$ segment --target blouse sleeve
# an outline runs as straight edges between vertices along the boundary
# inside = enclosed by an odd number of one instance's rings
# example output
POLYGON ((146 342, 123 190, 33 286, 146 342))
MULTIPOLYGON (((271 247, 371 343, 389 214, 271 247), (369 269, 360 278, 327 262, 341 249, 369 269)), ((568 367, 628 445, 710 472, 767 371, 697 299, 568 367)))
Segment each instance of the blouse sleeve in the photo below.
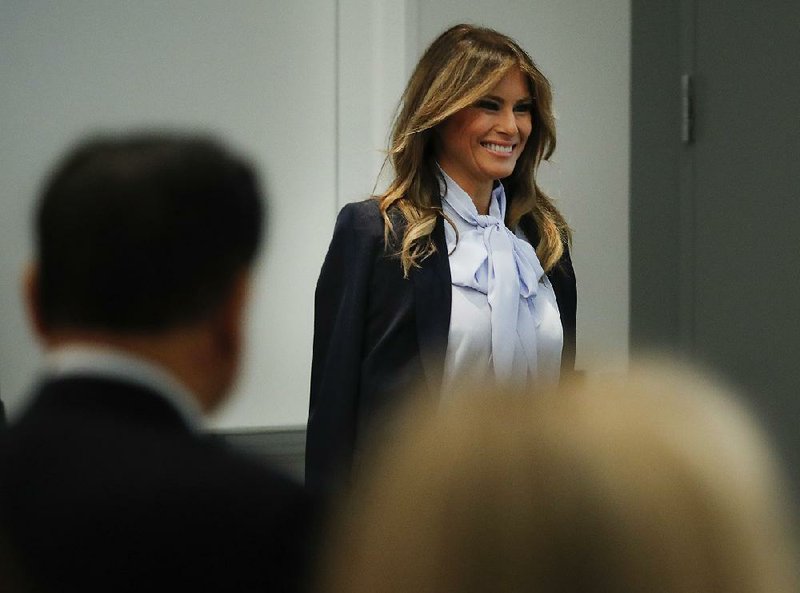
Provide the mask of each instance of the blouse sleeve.
POLYGON ((306 440, 305 474, 307 487, 328 490, 342 477, 349 473, 355 443, 365 322, 368 299, 369 280, 376 251, 382 245, 383 225, 376 203, 368 201, 346 205, 339 213, 328 252, 324 261, 316 287, 309 416, 306 440))

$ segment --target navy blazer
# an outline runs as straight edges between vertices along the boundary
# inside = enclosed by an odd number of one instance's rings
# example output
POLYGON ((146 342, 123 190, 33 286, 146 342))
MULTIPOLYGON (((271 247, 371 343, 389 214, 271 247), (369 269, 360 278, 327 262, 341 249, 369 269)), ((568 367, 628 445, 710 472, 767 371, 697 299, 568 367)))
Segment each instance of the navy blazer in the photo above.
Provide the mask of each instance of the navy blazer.
POLYGON ((312 505, 300 485, 229 449, 221 440, 192 432, 178 412, 162 396, 136 384, 101 377, 75 376, 47 382, 37 390, 32 405, 16 423, 0 433, 0 531, 15 551, 20 570, 36 591, 155 591, 272 591, 295 592, 304 588, 311 552, 312 505))
MULTIPOLYGON (((306 484, 312 488, 327 490, 348 476, 354 455, 370 423, 390 409, 421 384, 433 394, 440 390, 449 329, 451 308, 451 281, 443 218, 438 216, 432 237, 437 250, 404 278, 395 241, 387 247, 384 240, 384 222, 376 199, 346 205, 340 212, 316 288, 310 407, 306 445, 306 484)), ((564 334, 562 375, 574 369, 575 348, 576 284, 569 253, 565 248, 564 256, 549 274, 558 303, 564 334)), ((539 243, 535 223, 531 220, 520 224, 533 246, 539 243)), ((397 236, 402 237, 404 222, 399 211, 389 211, 397 236)))

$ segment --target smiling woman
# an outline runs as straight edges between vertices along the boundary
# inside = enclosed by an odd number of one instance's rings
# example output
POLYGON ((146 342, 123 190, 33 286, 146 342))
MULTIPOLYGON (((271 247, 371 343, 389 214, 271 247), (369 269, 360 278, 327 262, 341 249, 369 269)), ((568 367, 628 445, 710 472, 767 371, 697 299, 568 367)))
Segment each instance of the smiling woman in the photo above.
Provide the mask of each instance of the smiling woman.
POLYGON ((532 102, 526 79, 521 71, 515 67, 508 71, 488 94, 474 105, 463 109, 450 117, 441 124, 435 139, 435 148, 439 165, 471 198, 480 214, 488 214, 492 186, 495 180, 506 178, 513 173, 517 160, 523 151, 532 128, 531 112, 532 102))
POLYGON ((570 234, 565 220, 535 181, 537 168, 555 149, 555 131, 549 82, 515 41, 493 30, 460 24, 442 33, 423 54, 405 90, 394 125, 388 159, 395 176, 385 193, 342 208, 317 285, 310 404, 306 453, 306 481, 313 487, 329 487, 349 475, 366 431, 421 383, 431 398, 458 400, 461 386, 490 378, 501 384, 551 385, 574 368, 576 287, 568 249, 570 234))

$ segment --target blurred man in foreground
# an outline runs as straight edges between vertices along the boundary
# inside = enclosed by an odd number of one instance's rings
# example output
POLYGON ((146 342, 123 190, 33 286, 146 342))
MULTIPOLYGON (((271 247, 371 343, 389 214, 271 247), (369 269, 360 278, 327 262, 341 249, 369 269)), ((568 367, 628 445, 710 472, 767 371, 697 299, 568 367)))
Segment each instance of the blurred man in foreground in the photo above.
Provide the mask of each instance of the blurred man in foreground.
POLYGON ((33 328, 46 350, 46 365, 26 413, 9 429, 0 447, 0 528, 5 532, 24 572, 38 591, 292 591, 300 587, 307 553, 308 504, 299 485, 236 454, 201 432, 203 416, 224 400, 236 375, 243 339, 243 321, 252 266, 262 234, 262 200, 251 167, 213 141, 196 137, 142 135, 95 139, 76 148, 55 170, 45 187, 36 214, 36 259, 25 281, 33 328))

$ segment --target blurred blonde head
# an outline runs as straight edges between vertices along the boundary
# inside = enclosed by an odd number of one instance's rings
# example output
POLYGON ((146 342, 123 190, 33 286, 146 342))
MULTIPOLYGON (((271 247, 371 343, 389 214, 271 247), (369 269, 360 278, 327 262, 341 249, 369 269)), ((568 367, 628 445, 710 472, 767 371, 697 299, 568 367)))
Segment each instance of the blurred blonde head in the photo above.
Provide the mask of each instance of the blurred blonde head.
POLYGON ((366 470, 334 526, 331 558, 324 570, 324 590, 336 593, 482 593, 490 591, 657 593, 774 593, 796 591, 794 543, 788 532, 789 512, 774 459, 753 418, 718 385, 689 372, 649 367, 632 373, 626 378, 576 386, 548 394, 477 393, 442 411, 419 403, 396 425, 395 437, 366 470))

